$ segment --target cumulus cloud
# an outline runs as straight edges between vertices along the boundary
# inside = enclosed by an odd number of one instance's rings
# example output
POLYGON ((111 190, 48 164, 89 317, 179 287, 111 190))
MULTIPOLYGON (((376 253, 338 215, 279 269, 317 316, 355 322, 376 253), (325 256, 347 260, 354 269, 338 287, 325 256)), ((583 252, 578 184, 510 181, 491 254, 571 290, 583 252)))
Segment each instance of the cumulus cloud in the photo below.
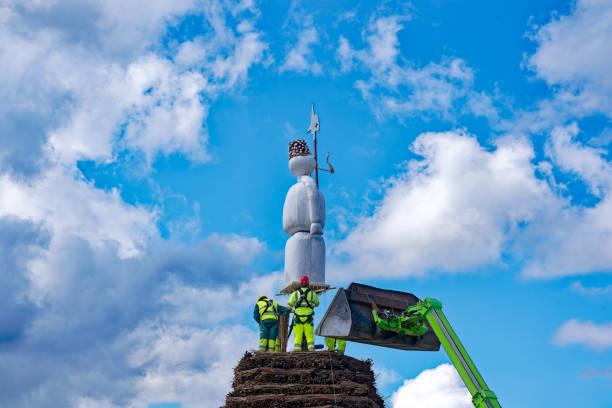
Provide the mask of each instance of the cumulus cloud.
POLYGON ((101 247, 109 244, 116 245, 120 257, 136 256, 149 238, 156 236, 155 219, 155 212, 147 209, 129 205, 123 202, 118 191, 114 189, 108 192, 98 189, 75 173, 60 167, 53 167, 29 183, 23 183, 5 175, 0 177, 0 215, 17 217, 44 225, 52 234, 53 238, 51 245, 55 245, 56 240, 61 241, 68 236, 77 236, 88 241, 93 247, 101 247))
POLYGON ((494 148, 485 148, 472 136, 463 131, 421 134, 412 144, 411 151, 421 157, 405 163, 401 173, 380 183, 382 198, 375 205, 371 214, 363 215, 345 238, 332 247, 337 258, 348 257, 348 262, 334 265, 340 270, 352 275, 391 277, 418 275, 434 272, 455 272, 472 270, 481 266, 502 263, 502 258, 519 261, 524 277, 542 279, 612 270, 612 198, 610 194, 612 164, 605 157, 604 151, 586 146, 574 139, 579 131, 575 124, 553 129, 545 150, 548 156, 539 162, 534 162, 535 154, 532 145, 524 138, 507 136, 496 140, 494 148), (572 204, 565 189, 556 182, 552 167, 557 171, 566 172, 587 185, 598 200, 592 207, 572 204))
POLYGON ((509 237, 518 232, 520 224, 532 221, 543 209, 556 203, 545 182, 535 176, 535 167, 531 164, 534 154, 529 142, 519 139, 501 140, 496 149, 491 152, 482 147, 474 137, 461 131, 421 134, 413 144, 411 149, 423 159, 408 162, 403 173, 386 181, 383 186, 384 196, 372 215, 363 217, 337 248, 339 252, 351 255, 359 268, 347 268, 367 275, 390 276, 419 275, 433 269, 459 271, 498 261, 509 237))
POLYGON ((289 32, 293 40, 295 36, 296 40, 287 46, 287 51, 282 64, 279 68, 280 73, 291 71, 303 74, 321 75, 323 72, 322 66, 318 59, 317 47, 320 47, 320 36, 326 32, 321 32, 321 25, 315 23, 312 12, 305 10, 298 0, 293 0, 288 10, 287 17, 283 23, 282 29, 289 32))
POLYGON ((0 288, 0 308, 4 311, 0 316, 0 345, 15 341, 21 338, 35 314, 35 305, 27 299, 28 283, 27 275, 23 273, 29 260, 37 256, 47 247, 49 238, 48 233, 35 224, 15 217, 8 217, 0 217, 0 270, 2 270, 2 279, 3 283, 0 288))
POLYGON ((133 379, 137 392, 128 406, 138 407, 152 401, 176 400, 189 407, 207 407, 221 405, 233 378, 233 366, 246 349, 252 349, 257 345, 258 334, 250 327, 245 326, 238 317, 252 310, 254 300, 261 292, 270 294, 282 282, 282 273, 277 273, 251 279, 235 287, 223 286, 214 290, 207 288, 199 289, 173 281, 168 285, 169 290, 160 301, 171 304, 160 320, 144 323, 120 341, 128 345, 129 354, 127 360, 130 368, 144 371, 143 375, 133 379), (235 300, 229 308, 226 300, 231 298, 235 300), (223 324, 232 321, 233 325, 223 324))
POLYGON ((221 92, 230 90, 244 80, 249 68, 262 60, 266 46, 254 26, 255 10, 250 4, 234 3, 181 1, 170 4, 161 1, 147 2, 146 6, 138 3, 108 2, 88 2, 32 3, 26 6, 16 2, 5 3, 0 10, 1 30, 0 59, 7 68, 0 82, 0 95, 6 103, 0 104, 0 121, 10 134, 2 142, 8 153, 0 155, 4 169, 29 175, 44 162, 38 156, 68 164, 82 158, 105 162, 114 160, 117 151, 128 150, 142 153, 150 165, 157 154, 182 153, 192 160, 203 161, 208 158, 205 122, 210 102, 221 92), (180 44, 163 51, 157 45, 168 25, 175 24, 180 16, 187 12, 202 13, 211 31, 181 44, 199 44, 188 59, 180 44), (229 14, 236 22, 233 27, 228 21, 229 14), (29 118, 34 122, 30 126, 22 126, 29 118), (18 159, 13 159, 14 152, 21 153, 18 159))
MULTIPOLYGON (((532 110, 519 110, 513 119, 492 123, 511 135, 499 137, 488 147, 467 143, 464 137, 443 137, 439 134, 422 134, 411 147, 423 160, 411 160, 400 174, 380 184, 383 197, 370 215, 361 217, 347 237, 334 248, 337 255, 346 256, 366 274, 393 276, 417 275, 431 271, 461 271, 501 262, 505 255, 522 266, 521 275, 530 278, 551 278, 612 270, 612 196, 612 167, 606 149, 578 142, 580 129, 572 120, 600 113, 607 115, 612 111, 608 67, 612 62, 609 42, 612 12, 609 1, 577 1, 568 15, 554 15, 549 23, 533 29, 529 36, 536 43, 536 51, 525 58, 525 65, 551 86, 551 98, 541 99, 532 110), (534 150, 524 135, 543 131, 547 134, 543 158, 536 163, 534 150), (566 183, 585 185, 591 204, 585 204, 566 183), (453 164, 458 164, 451 172, 444 171, 453 164)), ((490 96, 473 90, 474 73, 460 58, 448 59, 418 67, 401 57, 399 35, 407 21, 403 15, 372 18, 363 35, 365 46, 361 49, 354 48, 345 37, 340 37, 336 55, 342 72, 361 71, 368 75, 354 84, 379 116, 394 115, 398 117, 435 115, 450 119, 467 112, 495 119, 497 115, 490 96)), ((464 132, 447 132, 465 137, 464 132)))
POLYGON ((207 81, 201 73, 181 71, 165 58, 151 54, 137 59, 124 68, 113 64, 98 66, 94 69, 76 73, 67 86, 79 87, 70 91, 74 100, 74 108, 69 119, 61 126, 49 132, 48 153, 53 160, 63 163, 72 163, 80 158, 105 162, 113 160, 117 150, 130 150, 142 152, 150 164, 158 153, 168 154, 179 151, 192 160, 205 160, 208 156, 206 152, 207 137, 203 130, 203 125, 208 109, 202 102, 202 93, 207 89, 207 81), (123 137, 119 138, 120 128, 124 129, 123 137))
POLYGON ((372 367, 374 372, 376 381, 376 385, 379 390, 383 389, 398 382, 401 378, 399 374, 395 370, 376 364, 372 367))
POLYGON ((314 27, 307 27, 301 31, 298 35, 297 43, 289 51, 283 64, 280 68, 280 72, 289 71, 295 71, 303 74, 311 72, 312 74, 319 75, 322 73, 322 68, 315 58, 313 46, 319 43, 319 35, 317 31, 314 27))
POLYGON ((88 407, 142 407, 151 402, 174 399, 196 406, 219 406, 231 379, 231 366, 245 348, 255 345, 256 333, 241 320, 257 290, 269 290, 268 282, 275 282, 277 275, 251 279, 250 262, 266 248, 258 239, 243 236, 214 234, 190 246, 162 240, 156 225, 161 208, 125 203, 118 189, 101 190, 78 171, 78 160, 91 160, 105 164, 117 161, 122 152, 145 163, 144 171, 151 169, 157 156, 178 153, 193 161, 206 161, 209 156, 205 122, 210 104, 221 94, 236 89, 246 80, 249 69, 261 61, 267 46, 255 26, 258 12, 250 1, 103 2, 70 0, 63 2, 3 2, 0 9, 0 60, 5 68, 0 80, 0 260, 5 284, 0 291, 3 314, 0 320, 0 380, 4 385, 0 406, 27 407, 69 406, 88 407), (166 44, 161 42, 170 26, 176 27, 186 15, 199 15, 205 25, 200 36, 166 44), (219 294, 241 293, 244 297, 229 314, 219 294))
POLYGON ((392 394, 391 399, 393 408, 407 408, 411 407, 430 408, 468 408, 472 407, 471 396, 461 380, 454 367, 448 364, 442 364, 435 368, 422 371, 416 378, 405 380, 403 385, 397 391, 392 394))
POLYGON ((606 0, 578 0, 569 15, 554 15, 550 22, 540 27, 536 27, 531 37, 537 44, 537 48, 534 54, 529 57, 528 61, 529 67, 550 84, 571 83, 589 83, 599 88, 612 89, 612 80, 609 74, 612 69, 612 45, 609 40, 612 35, 612 5, 606 0))
POLYGON ((533 54, 525 56, 524 65, 538 77, 551 86, 551 97, 542 100, 532 109, 519 110, 515 118, 503 123, 501 127, 515 131, 536 132, 548 129, 573 119, 587 117, 594 114, 600 114, 612 119, 612 80, 609 73, 612 69, 612 45, 609 40, 612 35, 612 4, 605 0, 577 0, 568 15, 553 14, 550 22, 540 26, 534 25, 527 36, 534 42, 536 49, 533 54))
MULTIPOLYGON (((557 170, 567 173, 586 184, 593 195, 600 200, 591 206, 570 205, 566 203, 562 211, 548 211, 539 218, 537 222, 525 230, 524 241, 520 243, 521 251, 531 259, 522 271, 524 276, 535 278, 556 277, 612 270, 612 197, 610 193, 612 185, 612 163, 605 158, 605 151, 589 147, 576 140, 579 130, 575 124, 553 128, 546 150, 557 170)), ((561 189, 560 194, 566 193, 561 189)))
POLYGON ((180 0, 170 3, 160 0, 153 0, 149 2, 132 2, 128 3, 112 0, 101 3, 89 0, 84 1, 74 0, 55 2, 34 1, 25 3, 20 1, 8 0, 6 9, 19 14, 24 24, 30 28, 36 26, 52 30, 58 30, 65 41, 73 43, 87 43, 100 49, 103 53, 119 57, 130 57, 135 52, 142 51, 158 41, 169 23, 175 22, 177 18, 191 11, 200 5, 196 0, 180 0))
POLYGON ((144 375, 136 379, 134 383, 137 394, 129 403, 128 407, 141 407, 156 401, 181 401, 182 405, 188 407, 209 407, 222 405, 233 376, 233 366, 247 348, 251 348, 257 343, 258 333, 243 326, 236 325, 232 327, 217 327, 210 329, 194 329, 176 326, 162 329, 155 327, 142 329, 133 335, 136 339, 128 339, 136 342, 143 350, 136 348, 130 356, 129 364, 132 369, 145 370, 144 375))
POLYGON ((4 345, 0 367, 0 377, 11 390, 0 396, 1 405, 21 407, 73 406, 145 406, 150 402, 172 399, 184 401, 189 406, 218 406, 230 384, 232 365, 245 349, 255 347, 257 334, 241 317, 249 314, 256 294, 267 292, 282 278, 280 274, 249 278, 249 263, 262 247, 245 237, 214 237, 188 249, 182 245, 150 244, 142 257, 119 258, 113 248, 94 248, 86 241, 73 237, 56 249, 46 248, 47 238, 34 233, 30 250, 24 252, 17 264, 24 265, 15 272, 18 298, 13 303, 27 306, 26 310, 14 310, 13 316, 23 319, 22 327, 12 326, 16 338, 4 345), (43 286, 38 278, 32 276, 27 265, 33 261, 43 264, 48 274, 47 285, 43 286), (228 307, 227 298, 237 299, 228 307))
POLYGON ((453 115, 466 113, 493 118, 497 115, 490 98, 486 94, 473 91, 473 72, 461 58, 445 58, 439 63, 432 62, 422 67, 418 67, 401 55, 398 35, 408 17, 396 15, 372 18, 364 34, 365 47, 361 49, 354 49, 345 37, 340 36, 336 56, 342 72, 361 69, 367 76, 355 82, 355 86, 374 111, 377 116, 394 116, 398 118, 416 116, 428 117, 435 116, 452 119, 453 115))
POLYGON ((578 319, 572 319, 563 323, 556 331, 552 338, 552 343, 562 346, 574 344, 581 344, 599 351, 604 351, 612 346, 612 322, 601 324, 597 324, 590 321, 582 321, 578 319))
POLYGON ((604 158, 606 151, 600 148, 594 148, 578 143, 574 141, 579 132, 578 125, 574 122, 567 126, 563 127, 556 127, 552 130, 550 139, 546 146, 547 154, 554 162, 561 171, 570 172, 574 174, 584 181, 588 186, 591 193, 599 197, 606 195, 612 186, 612 167, 609 162, 604 158))
POLYGON ((235 282, 227 282, 226 286, 219 287, 209 286, 197 287, 190 285, 185 285, 182 281, 172 280, 168 282, 167 291, 161 299, 163 303, 167 304, 173 312, 173 321, 177 323, 186 322, 186 323, 233 319, 237 318, 254 303, 253 299, 257 299, 262 294, 272 295, 278 287, 282 287, 281 273, 277 273, 249 279, 246 284, 236 285, 236 281, 245 280, 245 276, 236 277, 235 282), (226 304, 228 299, 235 299, 232 303, 232 307, 219 307, 211 308, 209 304, 221 305, 226 304), (208 301, 202 302, 202 298, 208 301))
MULTIPOLYGON (((11 104, 6 103, 0 104, 0 116, 8 128, 8 141, 26 140, 31 151, 16 148, 11 145, 7 147, 20 153, 21 160, 30 160, 34 168, 42 146, 49 138, 50 133, 59 127, 66 126, 65 122, 76 121, 75 132, 65 144, 57 147, 77 152, 87 144, 92 148, 83 153, 94 153, 93 159, 107 158, 111 148, 109 143, 118 124, 117 110, 112 111, 112 104, 120 102, 124 94, 118 93, 123 84, 119 79, 123 68, 133 58, 137 58, 162 32, 150 32, 166 24, 160 17, 147 22, 145 33, 150 35, 148 40, 127 35, 120 41, 106 41, 113 34, 128 27, 135 28, 134 35, 138 32, 139 25, 134 26, 130 17, 143 16, 133 10, 115 14, 117 10, 112 2, 104 3, 106 7, 99 7, 93 2, 36 2, 23 5, 18 2, 5 2, 1 8, 2 30, 0 46, 3 66, 9 67, 3 76, 0 85, 0 92, 5 100, 11 100, 11 104), (133 48, 117 54, 106 46, 133 44, 133 48), (32 117, 35 130, 31 136, 28 128, 19 125, 32 117), (101 104, 111 103, 108 111, 101 110, 101 104), (14 117, 21 118, 19 123, 15 123, 14 117)), ((3 164, 10 169, 16 170, 11 157, 7 155, 3 164)), ((159 9, 154 5, 151 10, 159 9)))

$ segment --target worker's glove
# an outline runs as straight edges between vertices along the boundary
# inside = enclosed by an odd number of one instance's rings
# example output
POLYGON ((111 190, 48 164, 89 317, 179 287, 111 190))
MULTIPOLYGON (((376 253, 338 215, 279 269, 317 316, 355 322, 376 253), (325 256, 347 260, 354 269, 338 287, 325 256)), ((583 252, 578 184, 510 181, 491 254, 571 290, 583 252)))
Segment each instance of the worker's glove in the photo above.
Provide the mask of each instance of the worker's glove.
POLYGON ((310 234, 313 235, 322 235, 323 231, 322 229, 322 225, 319 223, 312 223, 310 227, 310 234))

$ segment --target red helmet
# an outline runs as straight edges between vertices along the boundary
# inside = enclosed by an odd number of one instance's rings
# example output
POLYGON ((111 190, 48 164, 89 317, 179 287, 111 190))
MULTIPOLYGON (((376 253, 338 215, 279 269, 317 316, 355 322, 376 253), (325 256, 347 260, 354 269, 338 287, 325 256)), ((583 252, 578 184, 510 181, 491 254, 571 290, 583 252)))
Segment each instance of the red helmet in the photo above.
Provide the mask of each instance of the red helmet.
POLYGON ((300 282, 301 286, 308 286, 309 284, 309 280, 308 276, 302 276, 300 282))

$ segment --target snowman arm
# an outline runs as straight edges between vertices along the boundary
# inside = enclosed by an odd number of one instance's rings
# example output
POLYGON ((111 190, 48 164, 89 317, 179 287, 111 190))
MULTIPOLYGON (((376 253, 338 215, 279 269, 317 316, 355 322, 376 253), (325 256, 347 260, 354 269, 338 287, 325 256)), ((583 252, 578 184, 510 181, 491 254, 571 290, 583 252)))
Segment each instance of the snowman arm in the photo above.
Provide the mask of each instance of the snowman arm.
POLYGON ((310 229, 310 233, 314 235, 322 235, 323 232, 322 227, 322 215, 320 211, 321 207, 319 201, 319 195, 316 187, 312 186, 308 186, 308 192, 307 196, 308 200, 308 207, 310 222, 311 224, 310 229))
POLYGON ((323 234, 322 225, 319 223, 312 223, 310 227, 310 234, 313 235, 321 235, 323 234))

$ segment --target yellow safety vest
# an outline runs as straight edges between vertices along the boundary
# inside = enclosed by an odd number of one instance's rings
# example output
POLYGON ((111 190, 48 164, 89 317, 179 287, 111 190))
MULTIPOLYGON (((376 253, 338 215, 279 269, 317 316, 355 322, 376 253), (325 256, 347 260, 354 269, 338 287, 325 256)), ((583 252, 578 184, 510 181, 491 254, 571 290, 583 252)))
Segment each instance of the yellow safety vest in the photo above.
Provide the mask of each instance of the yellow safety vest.
POLYGON ((278 318, 278 306, 277 302, 268 300, 262 300, 257 302, 257 306, 259 311, 260 319, 261 320, 275 319, 276 321, 278 318))
POLYGON ((296 315, 301 316, 307 316, 313 314, 314 312, 313 308, 319 305, 319 301, 314 291, 308 288, 300 288, 295 291, 291 295, 288 303, 290 307, 294 308, 296 315))

